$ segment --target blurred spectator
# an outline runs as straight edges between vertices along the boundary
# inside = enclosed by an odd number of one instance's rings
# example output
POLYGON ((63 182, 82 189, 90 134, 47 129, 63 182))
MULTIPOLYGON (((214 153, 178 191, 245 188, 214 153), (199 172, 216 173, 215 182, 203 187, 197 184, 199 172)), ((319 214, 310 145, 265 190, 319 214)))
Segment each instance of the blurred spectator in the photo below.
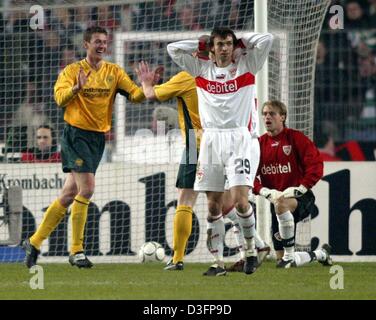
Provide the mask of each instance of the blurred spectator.
POLYGON ((42 80, 38 85, 42 88, 43 98, 48 116, 55 129, 60 132, 63 122, 63 112, 62 108, 58 108, 52 96, 53 94, 53 88, 58 76, 60 70, 61 54, 63 46, 61 45, 60 38, 56 30, 46 30, 43 32, 44 36, 43 59, 43 64, 39 67, 42 80))
POLYGON ((96 24, 106 29, 108 33, 107 41, 107 45, 106 56, 103 58, 108 61, 112 61, 113 39, 113 34, 115 30, 119 28, 119 22, 116 16, 115 11, 115 7, 107 5, 100 5, 94 9, 94 20, 96 24))
POLYGON ((324 162, 325 161, 341 161, 341 158, 337 157, 336 154, 336 149, 333 137, 332 138, 329 134, 323 133, 318 137, 320 138, 316 139, 315 138, 315 143, 318 148, 324 162))
POLYGON ((53 88, 53 86, 56 81, 59 69, 61 49, 65 46, 61 46, 61 40, 57 31, 55 30, 45 30, 43 34, 44 34, 43 60, 43 65, 40 67, 43 80, 44 96, 46 97, 50 96, 53 88))
POLYGON ((119 27, 118 22, 116 18, 115 11, 113 6, 103 5, 99 5, 101 6, 96 7, 96 19, 95 19, 98 25, 104 28, 109 32, 111 33, 112 32, 119 27))
POLYGON ((365 9, 359 2, 360 1, 353 0, 349 0, 346 2, 345 9, 345 27, 348 29, 363 29, 370 28, 371 24, 367 13, 365 9))
POLYGON ((138 29, 139 20, 138 22, 138 13, 139 9, 135 5, 125 4, 121 6, 120 17, 121 31, 124 31, 122 32, 136 30, 138 29))
POLYGON ((154 2, 140 3, 140 17, 143 17, 144 21, 140 21, 140 28, 151 31, 158 31, 179 30, 179 25, 177 15, 175 10, 174 5, 170 0, 155 0, 154 2))
POLYGON ((159 106, 154 109, 152 117, 152 130, 154 134, 161 134, 163 135, 174 129, 178 129, 178 112, 174 109, 170 107, 164 106, 159 106))
POLYGON ((73 21, 72 16, 72 9, 65 7, 61 7, 52 10, 52 15, 51 28, 57 31, 59 35, 62 47, 63 46, 72 44, 72 37, 78 32, 82 32, 79 26, 73 21))
MULTIPOLYGON (((9 119, 15 111, 15 107, 19 105, 25 96, 27 81, 37 81, 41 79, 38 76, 42 59, 41 47, 43 47, 43 43, 39 36, 42 33, 36 32, 29 32, 29 26, 26 12, 14 11, 8 12, 8 20, 4 20, 0 21, 2 23, 0 37, 0 99, 1 111, 4 116, 4 120, 9 119)), ((9 5, 16 4, 13 0, 9 5)))
POLYGON ((364 57, 359 57, 359 63, 360 67, 359 71, 361 79, 362 97, 362 108, 357 118, 353 119, 353 122, 346 127, 346 132, 345 139, 353 139, 361 141, 376 141, 376 55, 370 54, 364 57))
MULTIPOLYGON (((213 5, 213 1, 209 0, 193 0, 189 2, 189 4, 193 11, 193 16, 195 17, 196 23, 200 25, 201 28, 209 30, 212 29, 213 23, 214 11, 215 9, 213 5)), ((175 3, 175 11, 180 12, 187 4, 187 0, 177 0, 175 3)))
POLYGON ((48 117, 46 114, 45 105, 41 96, 37 89, 37 84, 30 82, 27 85, 26 96, 25 101, 21 104, 16 112, 12 117, 11 127, 27 127, 27 148, 35 147, 35 134, 38 127, 42 125, 50 122, 48 117))
POLYGON ((36 135, 36 147, 30 149, 26 152, 22 153, 21 162, 26 162, 30 163, 37 162, 47 162, 52 163, 61 162, 61 157, 60 152, 57 151, 57 144, 55 134, 53 129, 48 125, 42 125, 37 128, 36 135))
POLYGON ((194 15, 194 11, 192 6, 189 5, 183 6, 179 12, 179 21, 180 27, 182 31, 187 31, 191 30, 194 31, 201 30, 202 28, 197 21, 197 16, 194 15))
POLYGON ((336 150, 338 156, 345 160, 356 161, 366 161, 366 157, 360 145, 357 141, 353 140, 350 140, 338 146, 336 150))
POLYGON ((73 20, 78 29, 74 35, 70 39, 73 44, 77 50, 77 56, 80 58, 84 58, 86 54, 86 51, 82 45, 83 31, 87 29, 87 28, 95 23, 92 18, 92 7, 88 6, 86 1, 80 0, 78 4, 74 9, 73 20))
POLYGON ((62 49, 60 63, 59 73, 68 65, 78 60, 75 54, 75 47, 71 45, 72 46, 67 46, 62 49))
MULTIPOLYGON (((92 7, 88 6, 86 1, 82 0, 81 0, 75 8, 75 12, 73 16, 73 21, 78 27, 81 31, 82 32, 92 25, 94 24, 94 22, 92 18, 92 7)), ((81 38, 81 43, 82 41, 82 36, 81 38)))
POLYGON ((350 45, 346 38, 346 33, 337 32, 330 34, 326 41, 320 40, 317 49, 317 59, 315 79, 315 98, 314 117, 316 126, 315 131, 317 131, 317 125, 320 125, 323 121, 331 122, 341 130, 338 135, 333 136, 336 141, 341 140, 346 122, 350 119, 357 118, 362 108, 361 93, 359 82, 358 63, 356 53, 352 50, 350 45), (330 44, 329 49, 327 44, 330 44))
POLYGON ((369 4, 369 13, 371 25, 372 28, 376 28, 376 0, 368 0, 369 4))
POLYGON ((253 24, 253 10, 254 4, 253 0, 221 0, 217 2, 216 9, 215 17, 213 22, 214 26, 224 26, 229 27, 236 30, 244 30, 251 29, 253 24))

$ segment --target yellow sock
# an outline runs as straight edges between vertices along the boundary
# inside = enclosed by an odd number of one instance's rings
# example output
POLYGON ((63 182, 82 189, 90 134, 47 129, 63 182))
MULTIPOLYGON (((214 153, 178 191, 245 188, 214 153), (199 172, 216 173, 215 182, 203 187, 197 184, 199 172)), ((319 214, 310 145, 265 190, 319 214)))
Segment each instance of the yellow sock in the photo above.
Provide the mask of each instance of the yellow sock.
POLYGON ((176 208, 176 212, 174 217, 173 244, 174 253, 173 260, 173 264, 183 260, 185 253, 187 242, 191 233, 192 227, 192 215, 193 211, 191 207, 182 205, 180 205, 176 208))
POLYGON ((74 200, 71 211, 72 227, 72 236, 71 251, 70 249, 71 254, 75 254, 75 253, 83 251, 83 242, 85 226, 87 218, 88 208, 90 201, 84 197, 77 195, 74 200))
POLYGON ((43 219, 37 230, 31 238, 30 236, 30 243, 39 250, 44 240, 47 239, 52 232, 60 222, 64 216, 67 210, 68 209, 61 205, 60 201, 57 198, 48 208, 44 215, 43 219))

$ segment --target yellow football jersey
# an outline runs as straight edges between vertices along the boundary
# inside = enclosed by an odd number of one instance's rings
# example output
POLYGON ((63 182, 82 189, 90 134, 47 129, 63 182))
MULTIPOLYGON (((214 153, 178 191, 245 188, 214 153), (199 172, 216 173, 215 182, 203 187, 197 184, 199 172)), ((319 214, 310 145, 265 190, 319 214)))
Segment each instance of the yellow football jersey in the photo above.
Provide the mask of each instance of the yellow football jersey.
POLYGON ((187 144, 187 140, 189 129, 194 129, 195 131, 196 142, 197 148, 199 148, 202 129, 199 116, 198 101, 195 79, 191 75, 184 71, 182 71, 175 75, 168 81, 160 85, 154 86, 155 95, 159 101, 166 101, 176 96, 178 103, 178 109, 179 125, 187 144))
POLYGON ((113 105, 116 93, 119 92, 133 102, 142 102, 145 98, 142 89, 135 84, 121 67, 116 64, 105 61, 103 61, 98 71, 91 68, 85 58, 79 62, 68 65, 60 74, 54 88, 54 92, 55 100, 60 107, 65 107, 64 120, 71 125, 86 130, 101 132, 106 132, 110 130, 112 117, 113 105), (77 78, 81 66, 86 74, 91 71, 87 82, 81 91, 74 95, 72 91, 73 86, 77 83, 77 78))

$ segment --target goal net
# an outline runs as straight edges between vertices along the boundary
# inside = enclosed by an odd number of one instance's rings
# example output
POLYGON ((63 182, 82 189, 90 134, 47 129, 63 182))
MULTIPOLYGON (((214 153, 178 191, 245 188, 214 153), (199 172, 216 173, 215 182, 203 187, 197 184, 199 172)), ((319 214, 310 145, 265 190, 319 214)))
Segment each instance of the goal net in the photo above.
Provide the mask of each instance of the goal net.
MULTIPOLYGON (((174 0, 139 1, 135 0, 90 2, 69 0, 59 1, 19 1, 7 0, 0 9, 0 94, 1 104, 0 131, 1 153, 0 190, 3 200, 0 207, 0 262, 21 261, 24 255, 18 240, 29 237, 40 223, 49 204, 57 198, 66 178, 59 162, 47 162, 39 152, 36 163, 27 163, 26 151, 35 151, 38 146, 39 126, 48 124, 53 130, 51 134, 52 151, 60 152, 59 139, 63 126, 63 110, 58 108, 53 98, 53 87, 58 75, 66 65, 86 57, 82 42, 83 31, 90 25, 101 25, 109 30, 109 46, 106 60, 120 64, 136 82, 134 68, 140 60, 148 61, 152 66, 163 65, 165 69, 163 81, 180 71, 167 55, 166 46, 171 41, 194 38, 209 33, 214 26, 230 26, 238 35, 253 30, 254 1, 198 1, 174 0), (20 186, 22 195, 6 191, 13 186, 20 186), (18 200, 22 202, 22 219, 15 219, 19 207, 18 200), (17 201, 9 200, 8 192, 17 201), (10 207, 9 202, 18 204, 10 207)), ((85 233, 85 252, 96 262, 136 262, 138 250, 145 241, 156 241, 163 245, 168 256, 172 253, 172 224, 177 195, 175 183, 183 145, 176 119, 176 100, 161 104, 152 102, 132 104, 119 94, 116 98, 112 130, 106 134, 106 149, 96 176, 96 189, 90 205, 85 233), (158 108, 168 115, 158 123, 152 122, 158 108)), ((308 0, 286 1, 269 0, 268 15, 269 31, 276 36, 269 59, 269 97, 284 100, 289 107, 289 126, 302 130, 308 135, 312 135, 313 83, 316 44, 329 0, 308 0)), ((192 234, 188 244, 186 261, 206 262, 212 259, 206 247, 206 200, 201 194, 194 209, 192 234)), ((66 262, 71 240, 70 210, 43 246, 40 262, 66 262)), ((232 261, 238 259, 230 222, 226 222, 225 258, 232 261)), ((303 246, 310 243, 310 230, 308 222, 297 234, 303 246)))

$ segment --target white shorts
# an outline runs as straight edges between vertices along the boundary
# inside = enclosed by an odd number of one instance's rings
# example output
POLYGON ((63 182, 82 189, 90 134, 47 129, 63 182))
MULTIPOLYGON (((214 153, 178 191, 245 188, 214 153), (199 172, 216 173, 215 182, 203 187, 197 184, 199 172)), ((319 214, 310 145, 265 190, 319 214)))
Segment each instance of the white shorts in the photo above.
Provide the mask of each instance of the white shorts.
POLYGON ((248 128, 238 128, 234 129, 205 129, 204 133, 201 140, 200 151, 197 166, 194 190, 203 192, 208 191, 223 192, 225 189, 225 180, 228 179, 228 188, 235 186, 246 186, 253 187, 254 179, 258 168, 260 155, 260 147, 257 137, 252 137, 248 128))

